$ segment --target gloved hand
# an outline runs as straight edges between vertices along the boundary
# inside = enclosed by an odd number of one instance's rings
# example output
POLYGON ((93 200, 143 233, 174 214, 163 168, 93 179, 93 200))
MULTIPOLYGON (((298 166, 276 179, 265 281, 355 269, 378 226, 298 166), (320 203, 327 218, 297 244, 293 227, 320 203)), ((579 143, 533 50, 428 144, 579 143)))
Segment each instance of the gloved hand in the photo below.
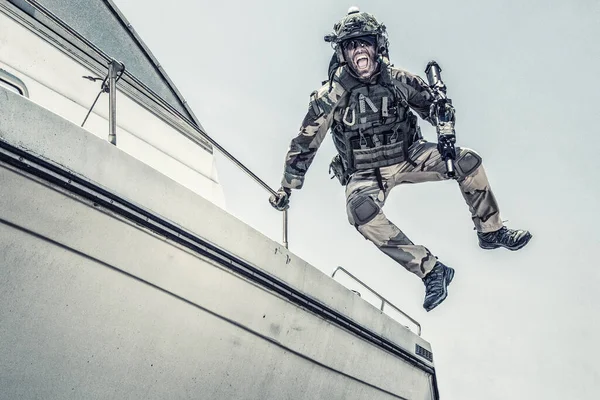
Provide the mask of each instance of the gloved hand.
POLYGON ((451 103, 447 102, 439 103, 438 120, 436 127, 438 138, 438 151, 441 153, 444 160, 448 157, 455 159, 454 145, 456 141, 454 126, 455 120, 455 110, 451 103))
POLYGON ((456 141, 455 135, 453 133, 453 129, 448 131, 452 133, 440 133, 438 137, 438 143, 437 148, 442 157, 444 161, 448 158, 455 159, 456 157, 455 149, 454 145, 456 141))
POLYGON ((449 102, 444 102, 443 109, 439 111, 443 114, 443 121, 455 123, 455 115, 456 114, 454 106, 449 102))
POLYGON ((283 211, 289 209, 289 199, 291 195, 291 189, 282 187, 275 194, 270 196, 269 201, 272 206, 279 211, 283 211))
POLYGON ((449 123, 453 126, 455 122, 455 109, 449 100, 437 100, 432 103, 430 107, 429 114, 429 119, 433 124, 438 125, 446 123, 449 123))

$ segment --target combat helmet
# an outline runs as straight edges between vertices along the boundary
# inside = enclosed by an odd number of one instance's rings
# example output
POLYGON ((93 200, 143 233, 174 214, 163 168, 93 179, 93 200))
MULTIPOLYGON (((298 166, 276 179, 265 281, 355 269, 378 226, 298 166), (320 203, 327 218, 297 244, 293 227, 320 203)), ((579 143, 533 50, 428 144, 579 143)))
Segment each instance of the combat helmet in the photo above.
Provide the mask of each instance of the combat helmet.
POLYGON ((359 8, 354 6, 349 8, 347 15, 334 25, 332 33, 325 36, 324 40, 333 44, 338 63, 344 62, 342 43, 350 39, 367 36, 372 36, 376 38, 376 52, 383 57, 388 57, 388 39, 385 25, 378 22, 376 18, 371 14, 364 12, 360 12, 359 8))

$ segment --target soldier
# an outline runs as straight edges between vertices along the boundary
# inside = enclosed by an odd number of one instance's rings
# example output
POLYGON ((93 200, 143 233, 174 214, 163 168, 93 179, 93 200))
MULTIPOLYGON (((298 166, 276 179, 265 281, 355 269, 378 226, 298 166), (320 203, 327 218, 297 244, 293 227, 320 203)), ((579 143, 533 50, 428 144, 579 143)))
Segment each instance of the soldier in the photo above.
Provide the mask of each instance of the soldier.
MULTIPOLYGON (((338 153, 331 166, 341 183, 346 186, 346 199, 348 219, 364 237, 372 242, 384 253, 423 280, 426 292, 423 306, 428 312, 439 305, 447 296, 447 287, 454 277, 454 269, 443 264, 424 246, 415 244, 395 225, 385 217, 382 208, 392 188, 402 183, 415 183, 450 179, 446 174, 446 167, 438 150, 438 144, 428 142, 422 138, 415 113, 427 122, 434 123, 430 111, 435 100, 435 92, 419 77, 390 65, 386 28, 371 15, 352 7, 341 21, 334 25, 334 33, 324 38, 334 44, 335 54, 330 67, 329 79, 320 89, 312 93, 308 110, 297 137, 293 139, 286 157, 282 187, 268 200, 278 211, 287 209, 292 190, 301 188, 307 171, 321 142, 330 129, 338 153)), ((503 225, 496 200, 491 190, 479 154, 467 148, 457 148, 455 164, 456 179, 472 215, 480 246, 484 249, 506 248, 510 250, 517 250, 525 246, 532 236, 528 231, 509 229, 503 225)), ((454 109, 447 103, 445 112, 454 115, 454 109)))

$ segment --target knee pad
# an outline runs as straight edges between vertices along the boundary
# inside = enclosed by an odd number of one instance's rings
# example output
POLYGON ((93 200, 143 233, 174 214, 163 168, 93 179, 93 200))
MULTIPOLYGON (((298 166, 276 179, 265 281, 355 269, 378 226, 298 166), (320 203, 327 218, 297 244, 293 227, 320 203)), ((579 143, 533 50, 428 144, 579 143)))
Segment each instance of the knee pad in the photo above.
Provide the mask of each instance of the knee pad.
POLYGON ((358 226, 363 225, 371 221, 377 215, 379 211, 379 207, 370 196, 358 196, 351 200, 348 205, 348 210, 354 220, 354 224, 358 226))
POLYGON ((454 164, 459 176, 467 176, 471 174, 480 166, 482 162, 482 158, 478 154, 471 150, 465 148, 464 154, 458 157, 454 164))

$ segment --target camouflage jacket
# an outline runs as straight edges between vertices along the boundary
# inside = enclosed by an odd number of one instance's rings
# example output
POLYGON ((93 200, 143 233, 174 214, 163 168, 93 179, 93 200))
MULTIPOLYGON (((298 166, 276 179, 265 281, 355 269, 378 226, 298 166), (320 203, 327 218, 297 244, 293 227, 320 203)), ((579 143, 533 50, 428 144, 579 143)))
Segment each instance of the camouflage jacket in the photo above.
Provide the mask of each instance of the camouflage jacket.
MULTIPOLYGON (((319 147, 328 131, 333 125, 342 123, 343 111, 348 104, 350 92, 342 86, 341 75, 347 73, 345 65, 338 68, 331 82, 327 82, 318 90, 312 93, 307 113, 301 125, 298 135, 292 140, 286 156, 284 174, 281 186, 292 189, 300 189, 303 185, 305 175, 316 154, 319 147)), ((433 101, 433 96, 430 88, 421 78, 406 71, 383 64, 381 68, 387 68, 391 82, 401 93, 406 102, 405 104, 413 110, 422 118, 431 123, 429 116, 430 107, 433 101)), ((377 83, 383 79, 383 74, 378 74, 377 83)))

